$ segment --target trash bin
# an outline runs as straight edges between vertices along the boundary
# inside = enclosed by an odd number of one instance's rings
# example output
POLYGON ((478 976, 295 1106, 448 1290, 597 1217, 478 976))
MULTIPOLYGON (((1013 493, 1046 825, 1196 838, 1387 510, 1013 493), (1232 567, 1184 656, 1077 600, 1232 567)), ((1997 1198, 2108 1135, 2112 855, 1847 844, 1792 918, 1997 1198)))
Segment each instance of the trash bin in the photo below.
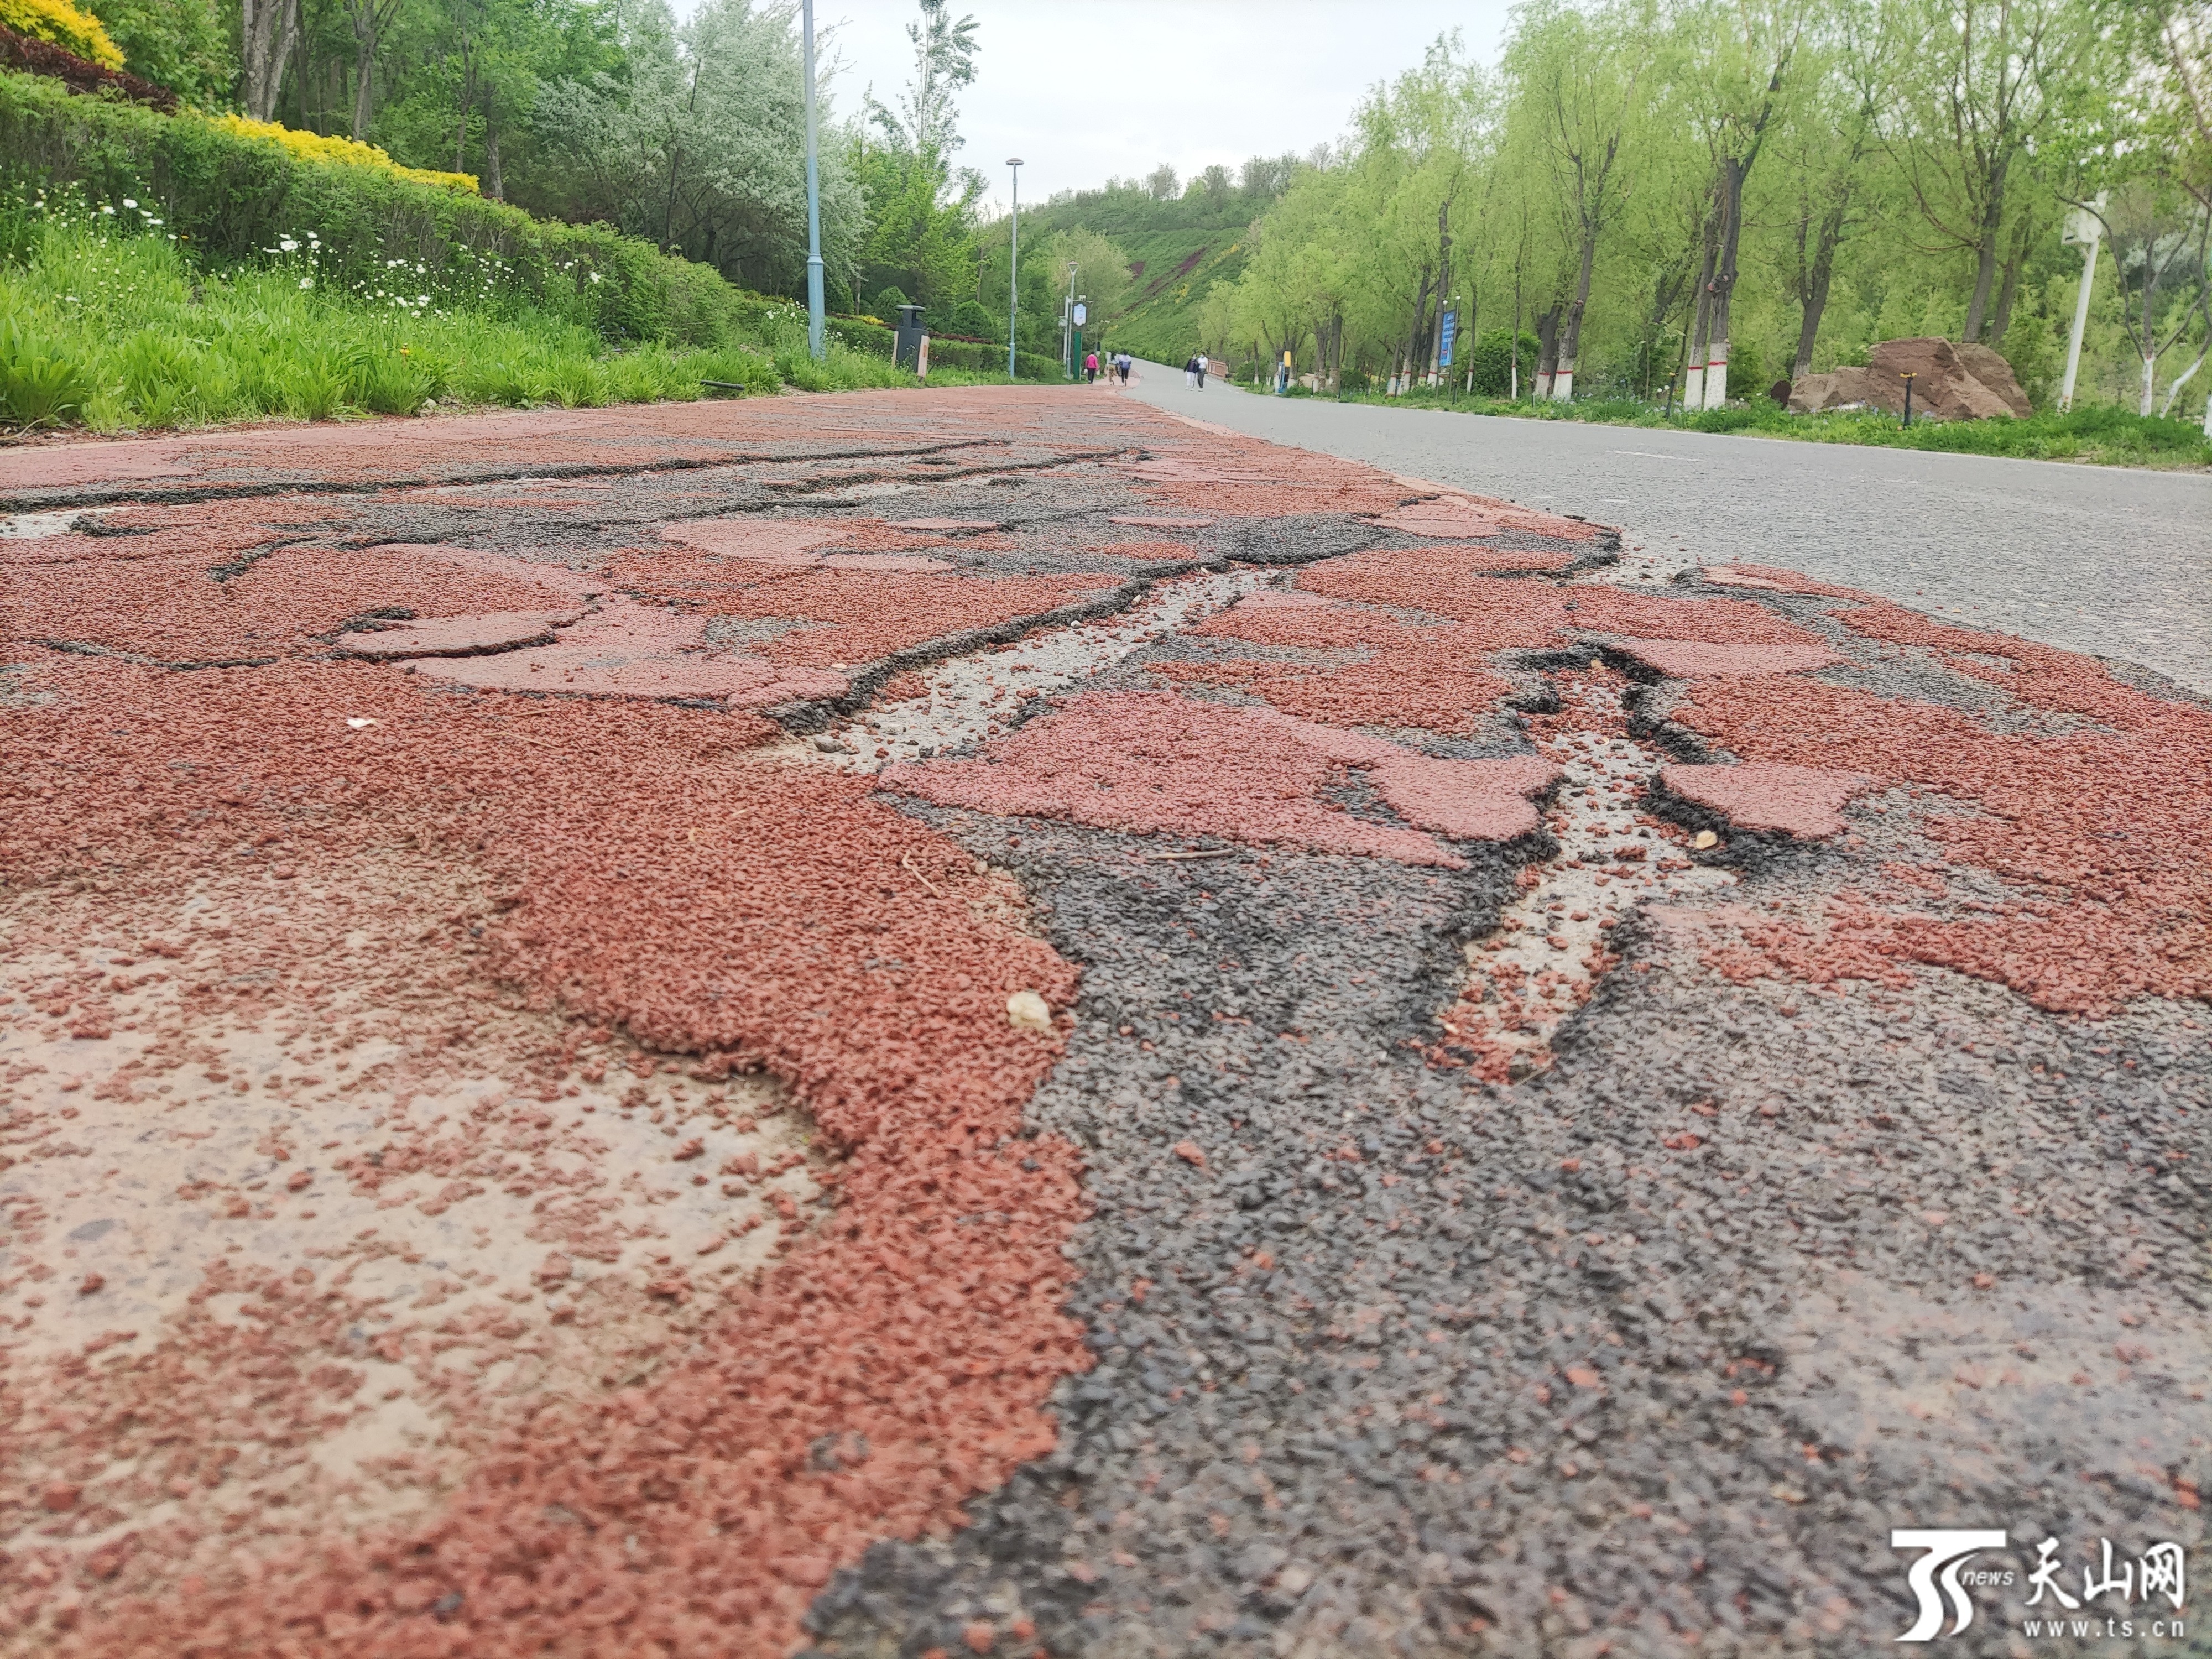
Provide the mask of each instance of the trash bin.
POLYGON ((916 373, 918 376, 926 377, 927 370, 928 338, 922 324, 923 307, 908 305, 901 307, 896 328, 895 362, 916 373))

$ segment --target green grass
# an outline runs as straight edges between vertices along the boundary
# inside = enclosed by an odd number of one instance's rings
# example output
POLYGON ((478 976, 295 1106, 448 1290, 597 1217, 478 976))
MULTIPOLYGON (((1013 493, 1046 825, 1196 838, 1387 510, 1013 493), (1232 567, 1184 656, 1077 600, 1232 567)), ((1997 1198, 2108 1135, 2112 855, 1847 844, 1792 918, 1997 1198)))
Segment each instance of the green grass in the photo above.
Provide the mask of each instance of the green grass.
POLYGON ((1462 397, 1454 404, 1444 391, 1420 387, 1395 400, 1374 393, 1347 393, 1345 401, 1429 408, 1451 407, 1468 414, 1777 437, 1804 441, 1855 444, 1963 453, 2172 469, 2212 467, 2212 442, 2193 422, 2134 415, 2109 404, 2012 419, 1941 422, 1918 420, 1908 429, 1894 416, 1871 411, 1837 411, 1809 416, 1794 416, 1762 398, 1743 405, 1669 416, 1660 407, 1632 398, 1594 398, 1565 404, 1462 397))
MULTIPOLYGON (((884 358, 833 342, 823 363, 806 356, 803 313, 768 320, 755 343, 690 349, 649 343, 615 347, 583 325, 551 316, 519 299, 426 293, 405 270, 345 286, 325 286, 308 249, 266 268, 202 272, 154 222, 131 224, 68 207, 0 214, 0 428, 83 428, 105 433, 201 426, 273 417, 309 419, 418 412, 428 405, 592 406, 701 397, 702 380, 740 384, 750 392, 916 386, 916 378, 884 358)), ((981 378, 953 371, 932 375, 932 384, 960 384, 981 378)))

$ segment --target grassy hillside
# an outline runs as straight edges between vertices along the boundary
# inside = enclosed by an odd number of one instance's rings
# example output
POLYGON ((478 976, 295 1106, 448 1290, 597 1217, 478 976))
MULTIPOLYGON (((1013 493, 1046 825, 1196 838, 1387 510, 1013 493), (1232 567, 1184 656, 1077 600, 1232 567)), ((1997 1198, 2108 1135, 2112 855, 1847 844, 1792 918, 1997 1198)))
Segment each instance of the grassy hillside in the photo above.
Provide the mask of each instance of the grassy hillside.
POLYGON ((1058 230, 1088 229, 1112 240, 1129 259, 1135 281, 1131 302, 1118 317, 1108 319, 1102 337, 1105 345, 1160 361, 1180 362, 1197 347, 1197 310, 1214 283, 1237 278, 1246 263, 1249 227, 1273 198, 1235 188, 1210 194, 1196 187, 1185 196, 1161 200, 1136 187, 1124 185, 1054 198, 1041 209, 1024 210, 1022 235, 1024 248, 1041 246, 1058 230))

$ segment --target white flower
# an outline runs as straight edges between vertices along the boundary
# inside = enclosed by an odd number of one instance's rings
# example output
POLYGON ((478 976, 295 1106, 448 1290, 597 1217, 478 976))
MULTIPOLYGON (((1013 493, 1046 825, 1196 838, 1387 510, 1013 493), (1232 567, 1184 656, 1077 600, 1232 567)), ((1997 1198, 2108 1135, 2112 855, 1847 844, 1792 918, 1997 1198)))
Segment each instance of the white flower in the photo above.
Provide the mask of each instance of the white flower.
POLYGON ((127 209, 136 210, 139 204, 134 198, 123 198, 122 205, 127 209))
POLYGON ((429 296, 426 295, 418 295, 416 303, 420 306, 427 306, 429 301, 429 296))
POLYGON ((114 206, 108 204, 102 204, 101 212, 105 215, 112 216, 115 211, 114 206))
POLYGON ((300 278, 299 286, 301 289, 305 290, 313 289, 314 279, 310 276, 300 278))
POLYGON ((281 251, 288 253, 297 250, 299 245, 297 241, 290 238, 280 239, 279 247, 281 251))
POLYGON ((149 216, 146 222, 150 227, 160 227, 164 222, 158 217, 149 216))
POLYGON ((596 271, 590 273, 590 279, 592 283, 599 283, 602 280, 601 275, 596 271))

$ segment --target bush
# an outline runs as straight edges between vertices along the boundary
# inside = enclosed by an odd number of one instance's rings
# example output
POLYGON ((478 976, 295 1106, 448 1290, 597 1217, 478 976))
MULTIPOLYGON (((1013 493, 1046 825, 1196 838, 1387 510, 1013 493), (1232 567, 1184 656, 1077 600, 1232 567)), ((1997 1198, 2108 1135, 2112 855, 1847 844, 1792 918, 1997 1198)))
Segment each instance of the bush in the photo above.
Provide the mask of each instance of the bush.
POLYGON ((125 58, 98 19, 66 0, 0 0, 0 27, 58 46, 76 57, 112 71, 124 68, 125 58))
POLYGON ((409 272, 409 285, 445 303, 481 305, 495 300, 544 313, 611 339, 713 346, 757 341, 792 305, 734 289, 713 269, 674 258, 604 226, 578 227, 535 220, 521 210, 368 166, 332 166, 296 153, 285 141, 244 132, 189 112, 172 118, 108 99, 76 98, 58 81, 0 71, 0 184, 22 194, 75 189, 88 202, 118 208, 126 198, 142 201, 207 265, 269 265, 308 252, 317 282, 372 289, 392 273, 409 272))
MULTIPOLYGON (((1501 398, 1511 395, 1514 350, 1510 330, 1502 328, 1487 331, 1477 336, 1468 349, 1467 365, 1474 373, 1473 390, 1476 395, 1501 398)), ((1535 335, 1524 332, 1519 336, 1520 389, 1525 393, 1532 385, 1540 345, 1535 335)))
POLYGON ((871 303, 872 313, 879 320, 888 323, 896 320, 900 308, 911 303, 902 291, 895 286, 889 286, 878 292, 871 303))
POLYGON ((988 339, 995 332, 1002 332, 1001 325, 1006 319, 994 316, 977 301, 971 299, 961 301, 952 313, 951 329, 955 332, 988 339))
POLYGON ((234 52, 230 44, 228 13, 236 9, 236 0, 94 0, 100 18, 122 53, 127 70, 200 106, 214 108, 228 101, 236 71, 234 52))
POLYGON ((55 79, 76 93, 117 96, 171 113, 179 101, 173 91, 136 76, 96 64, 48 41, 0 26, 0 70, 13 70, 55 79))
POLYGON ((477 175, 411 168, 397 164, 383 149, 347 138, 290 129, 276 123, 258 122, 234 113, 212 118, 214 126, 249 139, 266 139, 278 143, 295 156, 313 161, 374 168, 399 179, 478 195, 480 184, 477 175))

